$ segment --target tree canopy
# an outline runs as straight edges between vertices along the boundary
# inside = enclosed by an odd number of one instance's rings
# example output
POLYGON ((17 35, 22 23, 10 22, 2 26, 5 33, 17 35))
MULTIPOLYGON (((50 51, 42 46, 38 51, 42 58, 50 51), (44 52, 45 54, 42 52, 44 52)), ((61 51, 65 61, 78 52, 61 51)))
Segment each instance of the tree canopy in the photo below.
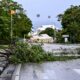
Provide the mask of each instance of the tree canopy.
POLYGON ((10 41, 10 37, 11 25, 11 10, 15 11, 14 12, 14 14, 12 14, 12 21, 13 33, 13 37, 24 37, 24 33, 26 36, 31 30, 32 26, 32 22, 31 21, 25 13, 24 10, 21 5, 16 2, 15 2, 12 0, 3 0, 1 1, 0 2, 0 40, 4 40, 9 42, 10 41))
POLYGON ((46 29, 39 33, 42 34, 46 34, 50 36, 50 37, 54 37, 54 29, 50 28, 46 28, 46 29))
POLYGON ((64 14, 59 14, 58 16, 58 20, 61 22, 63 30, 63 34, 69 34, 70 38, 70 41, 73 42, 80 42, 80 6, 73 6, 73 5, 65 11, 64 14))

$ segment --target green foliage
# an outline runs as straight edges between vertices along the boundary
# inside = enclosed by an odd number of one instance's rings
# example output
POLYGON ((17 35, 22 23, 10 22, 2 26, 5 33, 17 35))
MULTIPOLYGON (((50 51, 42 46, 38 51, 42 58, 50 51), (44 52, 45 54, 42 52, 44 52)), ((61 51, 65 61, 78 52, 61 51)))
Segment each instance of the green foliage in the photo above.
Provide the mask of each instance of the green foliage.
POLYGON ((58 31, 57 33, 56 31, 56 42, 59 43, 63 43, 64 42, 62 36, 62 31, 58 31))
POLYGON ((43 61, 44 56, 42 55, 45 53, 41 46, 39 45, 32 45, 30 54, 29 59, 30 62, 39 62, 43 61))
POLYGON ((13 21, 14 23, 13 27, 14 25, 14 36, 17 36, 23 38, 25 34, 27 36, 30 31, 31 31, 32 23, 31 21, 25 14, 19 13, 20 18, 16 18, 18 17, 18 15, 14 15, 13 19, 15 20, 13 21))
POLYGON ((54 59, 54 61, 65 61, 69 60, 76 59, 80 58, 79 56, 75 57, 77 56, 55 56, 54 59))
POLYGON ((10 10, 13 10, 19 12, 14 14, 12 16, 12 23, 13 27, 12 25, 13 29, 13 37, 24 37, 24 33, 26 35, 31 31, 32 23, 31 21, 24 12, 24 10, 21 5, 16 2, 9 0, 4 0, 0 1, 0 13, 1 11, 0 16, 0 42, 9 43, 10 41, 10 35, 11 31, 10 33, 11 29, 11 26, 10 28, 11 24, 11 17, 10 10))
MULTIPOLYGON (((39 63, 45 61, 62 61, 71 59, 75 59, 80 58, 80 57, 72 56, 54 56, 53 53, 47 52, 44 51, 40 45, 30 45, 26 43, 16 43, 16 45, 12 50, 12 54, 9 59, 11 63, 17 64, 20 63, 33 62, 39 63)), ((62 53, 62 55, 66 54, 68 53, 62 53)))
POLYGON ((44 51, 40 45, 31 45, 33 46, 26 44, 28 43, 23 44, 25 43, 17 43, 14 49, 13 48, 13 53, 10 57, 10 60, 11 62, 16 64, 17 63, 33 62, 41 62, 42 61, 44 56, 43 57, 44 51))
POLYGON ((54 37, 54 29, 50 28, 47 28, 43 31, 39 33, 42 34, 46 34, 52 37, 54 37))
POLYGON ((8 49, 9 47, 9 45, 0 45, 0 49, 8 49))
POLYGON ((29 45, 27 44, 20 43, 16 43, 16 45, 12 51, 13 51, 11 56, 10 57, 10 61, 16 64, 17 63, 21 63, 29 61, 28 60, 28 55, 30 50, 29 49, 29 45))
POLYGON ((65 14, 62 14, 58 15, 58 20, 61 21, 62 26, 64 31, 63 34, 69 34, 70 38, 69 39, 72 43, 77 42, 77 43, 80 42, 80 6, 71 6, 71 7, 67 9, 64 13, 65 14))

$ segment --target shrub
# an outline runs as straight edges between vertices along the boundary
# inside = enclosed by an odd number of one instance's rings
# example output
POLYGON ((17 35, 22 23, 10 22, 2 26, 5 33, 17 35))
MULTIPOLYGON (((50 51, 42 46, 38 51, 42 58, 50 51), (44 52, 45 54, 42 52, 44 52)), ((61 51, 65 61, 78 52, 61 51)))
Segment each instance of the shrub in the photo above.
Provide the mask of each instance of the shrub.
MULTIPOLYGON (((16 45, 13 49, 12 47, 13 51, 12 49, 12 54, 9 59, 10 59, 11 62, 16 64, 20 63, 33 62, 37 62, 38 63, 44 61, 60 61, 72 59, 76 59, 78 57, 72 56, 74 57, 70 56, 53 56, 53 53, 47 52, 44 51, 40 45, 30 45, 27 43, 16 43, 16 45)), ((62 55, 64 54, 63 52, 62 55)), ((79 56, 79 58, 80 58, 80 57, 79 56)))
POLYGON ((43 57, 44 51, 40 45, 33 45, 32 44, 31 49, 29 56, 29 61, 32 62, 41 62, 43 60, 44 56, 43 57))
POLYGON ((23 43, 17 43, 15 47, 16 48, 13 48, 12 52, 13 51, 11 56, 10 57, 10 62, 14 63, 16 63, 14 64, 19 63, 32 62, 41 62, 43 60, 44 56, 43 54, 45 53, 41 46, 39 45, 31 45, 31 46, 26 43, 25 44, 23 43))
POLYGON ((23 63, 28 61, 28 56, 30 49, 29 45, 27 43, 23 44, 25 43, 16 43, 15 49, 14 47, 13 50, 11 51, 13 51, 11 56, 10 57, 10 61, 13 63, 23 63))

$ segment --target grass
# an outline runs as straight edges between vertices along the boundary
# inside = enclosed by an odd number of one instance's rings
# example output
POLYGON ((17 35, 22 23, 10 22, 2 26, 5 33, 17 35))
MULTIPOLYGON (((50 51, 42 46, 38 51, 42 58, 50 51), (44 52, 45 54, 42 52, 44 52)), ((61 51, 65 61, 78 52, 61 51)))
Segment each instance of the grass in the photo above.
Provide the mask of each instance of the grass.
POLYGON ((80 58, 79 56, 75 57, 77 56, 54 56, 52 60, 50 61, 54 60, 55 61, 64 61, 69 60, 76 59, 80 58))
POLYGON ((43 62, 44 61, 63 61, 75 59, 79 59, 80 57, 80 56, 57 56, 51 55, 54 53, 49 53, 51 54, 44 54, 43 62))
POLYGON ((0 49, 5 49, 9 47, 9 45, 0 45, 0 49))

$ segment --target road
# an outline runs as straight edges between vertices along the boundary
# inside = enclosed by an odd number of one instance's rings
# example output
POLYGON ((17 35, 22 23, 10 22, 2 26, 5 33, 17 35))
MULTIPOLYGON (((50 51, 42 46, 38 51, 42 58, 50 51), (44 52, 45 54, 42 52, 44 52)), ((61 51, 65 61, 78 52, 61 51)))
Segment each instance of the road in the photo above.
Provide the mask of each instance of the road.
POLYGON ((69 49, 73 50, 77 48, 80 48, 80 44, 50 44, 44 43, 44 45, 42 45, 42 46, 45 51, 54 52, 52 51, 60 52, 60 50, 65 50, 63 49, 71 50, 69 49))
POLYGON ((63 62, 58 62, 60 61, 56 62, 47 62, 39 64, 33 63, 29 63, 22 65, 22 67, 20 73, 20 80, 80 80, 80 59, 76 59, 78 60, 74 60, 63 62))

